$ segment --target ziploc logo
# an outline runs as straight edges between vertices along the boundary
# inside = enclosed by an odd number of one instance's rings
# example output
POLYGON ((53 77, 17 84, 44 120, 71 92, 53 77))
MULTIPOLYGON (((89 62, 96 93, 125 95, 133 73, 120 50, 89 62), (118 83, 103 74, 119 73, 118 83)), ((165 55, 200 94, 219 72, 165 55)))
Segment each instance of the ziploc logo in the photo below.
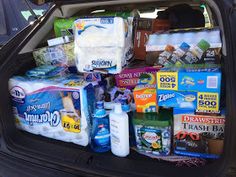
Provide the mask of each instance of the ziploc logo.
POLYGON ((159 99, 158 100, 159 102, 166 101, 175 97, 175 93, 170 93, 172 94, 162 94, 158 95, 159 99))
POLYGON ((159 90, 178 90, 178 73, 176 72, 157 72, 157 86, 159 90))

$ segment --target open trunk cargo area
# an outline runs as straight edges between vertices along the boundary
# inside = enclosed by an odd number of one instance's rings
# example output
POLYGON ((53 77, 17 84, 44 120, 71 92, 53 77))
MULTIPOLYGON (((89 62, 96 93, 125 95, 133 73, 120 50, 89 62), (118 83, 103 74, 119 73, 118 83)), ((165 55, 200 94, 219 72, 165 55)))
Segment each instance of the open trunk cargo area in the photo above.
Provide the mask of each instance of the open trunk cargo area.
POLYGON ((209 14, 211 22, 214 26, 220 26, 223 48, 222 46, 222 56, 221 60, 222 66, 222 73, 223 77, 222 82, 226 89, 225 93, 226 105, 227 110, 224 147, 224 152, 220 159, 207 161, 206 165, 197 167, 193 166, 190 168, 185 165, 181 166, 175 166, 177 164, 150 158, 142 155, 132 150, 129 156, 125 158, 121 158, 114 156, 111 152, 103 153, 96 153, 91 151, 89 147, 84 147, 47 138, 20 131, 15 126, 11 105, 11 101, 8 90, 8 80, 14 75, 21 74, 31 68, 35 67, 32 54, 33 50, 41 46, 49 37, 53 29, 53 22, 56 17, 64 18, 73 16, 75 14, 84 14, 95 10, 99 10, 104 8, 109 9, 118 9, 163 8, 180 3, 186 3, 196 7, 200 5, 200 1, 146 1, 139 0, 129 1, 122 1, 104 1, 100 2, 92 1, 82 1, 81 3, 71 2, 54 5, 50 11, 45 15, 37 25, 33 25, 34 30, 28 34, 28 37, 20 43, 23 48, 18 48, 12 55, 10 60, 6 60, 1 69, 0 77, 1 81, 0 97, 2 101, 0 103, 2 127, 0 127, 2 132, 1 139, 1 150, 5 153, 49 168, 56 169, 77 175, 92 176, 145 176, 176 177, 180 176, 185 177, 216 176, 223 173, 229 163, 233 158, 230 153, 232 152, 233 148, 231 143, 235 139, 235 127, 235 108, 236 104, 234 98, 236 92, 232 92, 236 85, 232 81, 233 75, 230 63, 233 59, 227 53, 233 49, 228 48, 227 43, 229 37, 226 33, 227 27, 223 22, 226 17, 220 9, 221 2, 205 1, 209 14))

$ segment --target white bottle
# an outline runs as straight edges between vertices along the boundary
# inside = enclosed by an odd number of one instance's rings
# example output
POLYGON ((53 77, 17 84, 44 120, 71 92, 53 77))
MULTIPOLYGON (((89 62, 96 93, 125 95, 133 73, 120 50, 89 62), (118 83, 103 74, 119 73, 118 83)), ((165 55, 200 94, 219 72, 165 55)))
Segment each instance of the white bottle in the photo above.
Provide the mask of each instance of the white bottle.
POLYGON ((113 154, 120 157, 124 157, 128 155, 130 151, 129 144, 129 132, 128 117, 127 113, 123 112, 122 109, 120 102, 114 105, 114 110, 110 112, 109 117, 110 121, 110 125, 111 143, 111 150, 113 154))

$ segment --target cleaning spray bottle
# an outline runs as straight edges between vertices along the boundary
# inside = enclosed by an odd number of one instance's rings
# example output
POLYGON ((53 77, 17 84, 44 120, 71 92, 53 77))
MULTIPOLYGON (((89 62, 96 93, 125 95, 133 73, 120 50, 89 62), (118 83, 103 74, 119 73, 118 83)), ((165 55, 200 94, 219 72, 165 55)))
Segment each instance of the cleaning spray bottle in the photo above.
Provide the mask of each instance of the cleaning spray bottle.
POLYGON ((91 148, 96 152, 105 152, 110 150, 110 136, 109 119, 108 115, 106 112, 104 108, 104 102, 102 101, 98 101, 96 104, 96 109, 94 115, 92 128, 91 141, 91 148))
POLYGON ((111 141, 111 150, 114 155, 121 157, 125 157, 129 154, 130 150, 129 145, 129 122, 127 113, 123 111, 120 103, 116 103, 114 107, 114 110, 110 112, 109 116, 110 122, 111 141))

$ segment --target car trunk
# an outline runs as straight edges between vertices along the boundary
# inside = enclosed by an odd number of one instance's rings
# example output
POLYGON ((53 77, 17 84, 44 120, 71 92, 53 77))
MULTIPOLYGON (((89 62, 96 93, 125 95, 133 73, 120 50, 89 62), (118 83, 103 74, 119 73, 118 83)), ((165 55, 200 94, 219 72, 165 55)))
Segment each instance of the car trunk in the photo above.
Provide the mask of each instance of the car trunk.
POLYGON ((32 51, 48 39, 53 29, 53 22, 56 17, 70 17, 76 14, 86 14, 87 11, 99 10, 105 7, 112 9, 115 7, 123 8, 150 8, 167 7, 179 3, 187 3, 196 7, 200 5, 201 1, 147 1, 137 0, 132 2, 120 1, 88 2, 84 1, 80 3, 57 4, 45 17, 41 18, 41 22, 34 26, 35 30, 29 33, 28 37, 22 41, 23 48, 17 48, 17 54, 13 54, 9 60, 7 60, 1 69, 1 79, 2 83, 0 95, 3 101, 1 104, 1 119, 2 123, 1 150, 5 153, 40 165, 74 174, 81 175, 94 176, 98 175, 107 176, 167 176, 175 177, 180 176, 216 176, 224 171, 229 160, 229 153, 232 148, 230 142, 232 138, 232 133, 231 120, 234 118, 232 110, 232 101, 230 95, 232 84, 230 81, 231 76, 229 63, 232 59, 227 58, 228 47, 226 44, 225 26, 223 26, 223 19, 218 6, 212 1, 205 1, 208 9, 211 21, 214 25, 220 27, 223 46, 222 51, 222 67, 223 79, 222 84, 227 88, 227 92, 223 91, 222 95, 225 94, 226 102, 227 113, 225 134, 224 151, 223 155, 218 160, 208 160, 205 166, 192 166, 191 168, 185 165, 181 166, 175 166, 177 164, 150 158, 142 155, 132 150, 129 156, 125 158, 121 158, 114 156, 111 152, 103 153, 95 153, 88 147, 84 147, 35 135, 18 130, 15 126, 8 89, 8 82, 9 78, 15 75, 24 73, 27 69, 34 68, 35 64, 33 60, 32 51))

